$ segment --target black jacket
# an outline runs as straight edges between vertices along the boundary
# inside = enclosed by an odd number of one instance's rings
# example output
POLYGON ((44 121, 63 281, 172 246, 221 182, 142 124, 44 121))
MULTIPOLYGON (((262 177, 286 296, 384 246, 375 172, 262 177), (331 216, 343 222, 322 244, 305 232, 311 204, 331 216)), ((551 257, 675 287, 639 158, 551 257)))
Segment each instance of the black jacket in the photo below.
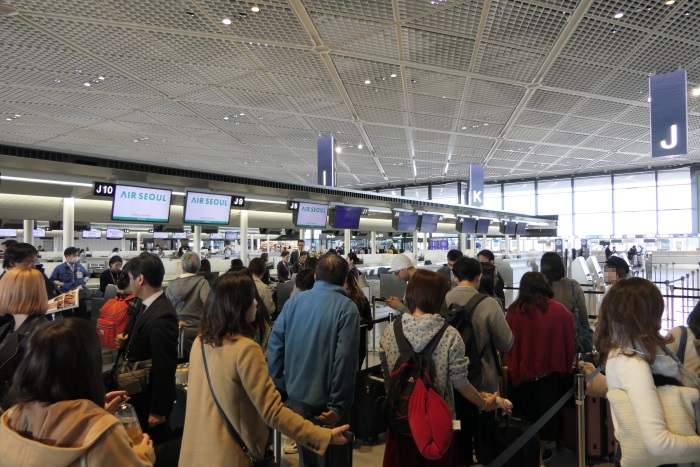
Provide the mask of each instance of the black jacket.
POLYGON ((156 415, 169 415, 176 397, 175 386, 175 371, 177 363, 178 321, 177 315, 172 305, 163 293, 148 308, 143 315, 137 316, 129 337, 128 361, 138 361, 152 359, 152 373, 149 388, 146 392, 150 397, 150 401, 146 401, 138 407, 134 399, 134 405, 140 420, 145 416, 147 420, 149 412, 156 415))
POLYGON ((279 261, 277 265, 277 277, 279 282, 286 282, 290 280, 290 268, 289 264, 283 261, 279 261))

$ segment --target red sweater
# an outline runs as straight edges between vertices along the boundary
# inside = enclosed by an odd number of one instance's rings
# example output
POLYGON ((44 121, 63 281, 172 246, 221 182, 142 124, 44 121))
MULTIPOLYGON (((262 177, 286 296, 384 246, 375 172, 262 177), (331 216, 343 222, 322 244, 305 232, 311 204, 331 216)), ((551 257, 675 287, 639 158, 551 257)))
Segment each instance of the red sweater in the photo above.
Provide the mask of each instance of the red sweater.
POLYGON ((525 380, 554 372, 558 372, 562 374, 571 374, 573 370, 574 356, 574 338, 573 315, 568 309, 558 302, 546 298, 547 310, 544 314, 538 309, 534 309, 528 314, 523 314, 519 308, 515 312, 507 311, 506 320, 512 331, 514 338, 513 348, 504 355, 514 387, 518 385, 525 380))

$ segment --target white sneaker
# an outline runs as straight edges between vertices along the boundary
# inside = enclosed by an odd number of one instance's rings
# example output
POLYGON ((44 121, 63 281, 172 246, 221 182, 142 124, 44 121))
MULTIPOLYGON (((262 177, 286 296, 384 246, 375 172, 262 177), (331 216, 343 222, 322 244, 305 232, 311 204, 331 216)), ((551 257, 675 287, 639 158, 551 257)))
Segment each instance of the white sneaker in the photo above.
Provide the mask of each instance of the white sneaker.
POLYGON ((298 452, 297 442, 293 441, 291 443, 287 444, 283 447, 283 453, 288 454, 297 454, 298 452))

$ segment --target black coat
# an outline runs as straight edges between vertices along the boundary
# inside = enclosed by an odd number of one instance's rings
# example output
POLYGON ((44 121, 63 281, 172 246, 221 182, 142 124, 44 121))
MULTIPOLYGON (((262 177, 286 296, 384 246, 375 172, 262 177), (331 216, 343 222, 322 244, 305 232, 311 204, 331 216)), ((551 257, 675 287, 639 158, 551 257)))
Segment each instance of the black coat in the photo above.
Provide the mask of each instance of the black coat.
POLYGON ((283 261, 279 261, 277 265, 277 277, 279 282, 286 282, 290 280, 290 268, 289 264, 283 261))
POLYGON ((145 392, 131 397, 142 427, 147 426, 148 414, 169 415, 176 397, 175 386, 175 373, 177 362, 178 322, 177 315, 172 305, 163 293, 147 309, 143 315, 137 316, 129 337, 128 361, 138 361, 152 359, 152 372, 149 387, 145 392))

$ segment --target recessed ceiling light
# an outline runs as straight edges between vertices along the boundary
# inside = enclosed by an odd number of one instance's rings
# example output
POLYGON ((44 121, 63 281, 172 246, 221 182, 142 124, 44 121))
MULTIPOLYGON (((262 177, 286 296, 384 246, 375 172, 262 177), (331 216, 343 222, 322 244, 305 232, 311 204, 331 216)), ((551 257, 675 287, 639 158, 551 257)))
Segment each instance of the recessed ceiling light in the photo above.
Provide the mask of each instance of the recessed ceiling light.
POLYGON ((483 123, 483 126, 487 126, 490 124, 486 123, 483 123))
POLYGON ((397 76, 397 74, 395 73, 393 73, 389 76, 392 78, 396 78, 397 76))
POLYGON ((10 117, 8 117, 4 120, 11 122, 14 120, 10 117))
POLYGON ((223 20, 222 18, 222 23, 225 25, 230 25, 232 22, 232 20, 228 18, 224 18, 223 20))
POLYGON ((56 84, 60 84, 63 82, 59 79, 55 79, 52 81, 56 84))
POLYGON ((21 118, 21 115, 19 114, 14 114, 14 118, 21 118))
POLYGON ((411 83, 413 84, 417 84, 417 80, 415 79, 411 79, 411 83))
POLYGON ((260 9, 257 5, 253 5, 251 8, 251 11, 256 12, 256 13, 260 11, 260 9))
POLYGON ((342 152, 342 148, 339 146, 338 145, 335 149, 335 151, 338 155, 339 154, 342 152))
POLYGON ((465 126, 464 126, 460 129, 465 130, 468 128, 465 126))
POLYGON ((359 150, 363 149, 363 145, 362 144, 358 144, 358 149, 361 149, 359 150))
POLYGON ((100 75, 99 77, 98 75, 97 79, 100 81, 104 81, 106 79, 105 77, 100 75))
POLYGON ((243 116, 246 114, 242 112, 241 113, 240 111, 239 116, 243 116))
POLYGON ((665 5, 671 5, 675 4, 675 0, 666 0, 665 3, 665 5))
POLYGON ((229 118, 230 117, 226 116, 223 118, 225 121, 229 120, 229 118))
POLYGON ((82 69, 75 69, 75 72, 79 74, 83 73, 82 72, 82 69))
POLYGON ((691 94, 696 97, 699 96, 700 96, 700 87, 698 87, 693 89, 692 88, 691 94))
POLYGON ((615 20, 616 19, 619 19, 623 17, 624 16, 624 12, 619 12, 614 15, 615 20))
POLYGON ((368 85, 371 84, 371 80, 367 79, 364 81, 364 84, 368 85))
POLYGON ((85 82, 82 84, 86 87, 90 87, 91 85, 91 83, 89 82, 85 82))

